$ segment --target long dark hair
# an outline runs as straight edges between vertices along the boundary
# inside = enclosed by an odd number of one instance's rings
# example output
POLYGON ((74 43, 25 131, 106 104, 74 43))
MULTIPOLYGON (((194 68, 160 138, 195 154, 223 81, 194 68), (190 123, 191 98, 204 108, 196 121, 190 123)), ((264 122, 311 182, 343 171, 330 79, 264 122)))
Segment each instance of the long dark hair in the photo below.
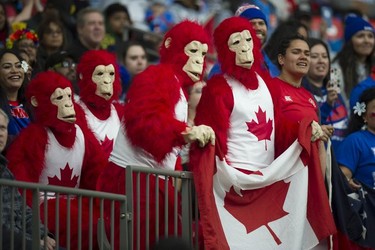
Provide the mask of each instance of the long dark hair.
MULTIPOLYGON (((0 82, 0 108, 1 108, 7 113, 8 117, 11 117, 11 113, 9 105, 9 101, 5 91, 0 82)), ((27 80, 26 74, 23 83, 18 91, 17 96, 17 100, 21 105, 22 103, 26 109, 27 105, 28 107, 25 95, 25 88, 27 80)), ((16 49, 1 49, 0 52, 0 61, 6 53, 9 53, 15 55, 22 63, 22 57, 21 57, 16 49)))
MULTIPOLYGON (((361 129, 365 124, 363 118, 363 113, 360 117, 358 114, 354 114, 353 110, 351 110, 351 117, 349 123, 347 135, 348 133, 348 135, 357 131, 361 129)), ((369 102, 375 100, 375 87, 367 89, 363 92, 359 100, 359 103, 363 103, 366 105, 366 109, 369 102)))
MULTIPOLYGON (((297 40, 301 40, 306 42, 306 44, 308 44, 307 40, 301 35, 297 33, 286 37, 285 37, 280 41, 279 42, 279 46, 277 46, 277 56, 280 55, 286 56, 286 51, 290 46, 292 42, 293 41, 297 40)), ((276 64, 281 71, 281 66, 278 60, 276 60, 276 64)))
POLYGON ((293 19, 292 19, 279 24, 279 25, 274 31, 265 46, 264 49, 265 52, 274 64, 277 65, 278 57, 279 51, 278 50, 280 42, 281 41, 288 37, 298 34, 298 31, 301 27, 307 30, 308 32, 308 28, 303 24, 297 20, 293 19))
POLYGON ((329 62, 328 66, 329 66, 328 72, 326 76, 323 81, 323 84, 326 88, 330 78, 330 67, 331 63, 330 52, 328 46, 323 40, 315 38, 310 37, 306 39, 310 48, 311 51, 311 48, 317 45, 322 45, 325 49, 326 50, 329 62))
MULTIPOLYGON (((344 44, 343 48, 339 51, 333 61, 333 63, 337 61, 341 68, 344 78, 344 85, 345 89, 344 90, 347 96, 349 96, 352 89, 358 84, 358 80, 357 65, 357 56, 353 46, 352 39, 344 44)), ((367 73, 371 72, 372 56, 374 54, 375 46, 371 55, 367 56, 365 63, 366 65, 366 71, 367 73)))

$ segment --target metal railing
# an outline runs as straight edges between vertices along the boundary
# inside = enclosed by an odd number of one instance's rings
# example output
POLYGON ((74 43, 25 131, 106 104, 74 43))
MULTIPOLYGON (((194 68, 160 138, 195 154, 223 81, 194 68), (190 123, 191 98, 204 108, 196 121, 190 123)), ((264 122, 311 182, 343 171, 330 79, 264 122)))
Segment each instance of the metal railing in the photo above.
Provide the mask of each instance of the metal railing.
MULTIPOLYGON (((47 237, 47 230, 42 236, 39 229, 42 221, 47 229, 52 222, 56 229, 55 236, 56 244, 60 246, 59 229, 63 224, 66 228, 66 244, 65 249, 84 249, 82 240, 88 240, 89 244, 87 249, 115 249, 116 244, 121 249, 148 249, 161 238, 176 237, 183 239, 193 249, 199 249, 198 207, 194 202, 195 196, 192 173, 184 171, 174 171, 132 166, 127 166, 126 171, 126 193, 122 195, 96 191, 17 181, 4 179, 0 179, 0 220, 3 220, 3 201, 2 196, 4 187, 11 187, 13 203, 16 192, 20 192, 22 196, 22 228, 24 233, 26 226, 25 215, 27 202, 29 203, 32 211, 32 250, 40 249, 41 243, 39 239, 47 237), (83 226, 82 216, 89 216, 89 235, 83 235, 80 229, 77 235, 71 235, 71 220, 70 207, 73 200, 78 203, 78 230, 83 226), (62 197, 66 198, 66 221, 61 221, 58 200, 62 197), (50 199, 51 192, 55 194, 56 206, 51 208, 46 201, 50 199), (55 221, 49 221, 48 209, 55 209, 55 221), (93 221, 93 213, 96 208, 99 212, 98 220, 93 221), (72 238, 79 240, 77 246, 70 246, 72 238), (87 206, 83 206, 83 199, 88 199, 88 211, 84 210, 87 206), (143 225, 140 219, 142 212, 145 219, 143 225), (141 197, 145 197, 145 203, 140 203, 141 197), (115 223, 119 223, 118 232, 115 228, 115 223), (41 217, 41 210, 47 211, 41 217), (154 221, 149 218, 156 214, 154 221), (168 195, 160 196, 160 192, 168 195)), ((3 232, 0 227, 0 249, 2 248, 3 232)), ((26 235, 22 236, 23 245, 22 249, 26 249, 26 235)), ((11 233, 15 226, 12 222, 10 228, 11 233)), ((12 243, 8 250, 16 249, 12 243)), ((15 205, 11 203, 11 210, 15 205)), ((12 216, 11 221, 15 220, 12 216)))

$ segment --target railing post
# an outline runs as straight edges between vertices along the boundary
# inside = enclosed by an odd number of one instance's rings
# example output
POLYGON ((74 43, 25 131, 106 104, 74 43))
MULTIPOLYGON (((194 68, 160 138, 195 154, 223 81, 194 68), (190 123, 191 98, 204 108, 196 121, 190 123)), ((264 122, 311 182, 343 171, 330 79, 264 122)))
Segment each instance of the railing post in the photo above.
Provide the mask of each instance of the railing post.
POLYGON ((188 241, 191 248, 192 246, 192 198, 191 183, 191 179, 185 178, 184 177, 184 173, 182 173, 181 176, 181 204, 182 230, 182 237, 187 243, 188 241))
MULTIPOLYGON (((131 166, 127 166, 126 169, 126 179, 125 194, 127 198, 126 203, 126 207, 123 211, 124 213, 121 212, 121 217, 125 216, 125 218, 121 218, 120 221, 126 220, 126 224, 128 229, 128 248, 126 249, 133 249, 134 242, 133 241, 133 234, 134 224, 133 213, 134 209, 133 204, 133 172, 131 166)), ((124 227, 122 232, 126 232, 126 227, 125 229, 124 227)), ((121 244, 122 237, 120 237, 120 242, 121 244)))
MULTIPOLYGON (((32 242, 32 249, 35 250, 40 250, 40 238, 41 240, 40 231, 40 219, 39 200, 39 195, 40 197, 39 189, 35 189, 32 193, 32 226, 33 224, 32 237, 33 241, 32 242)), ((44 229, 47 230, 46 226, 44 229)))

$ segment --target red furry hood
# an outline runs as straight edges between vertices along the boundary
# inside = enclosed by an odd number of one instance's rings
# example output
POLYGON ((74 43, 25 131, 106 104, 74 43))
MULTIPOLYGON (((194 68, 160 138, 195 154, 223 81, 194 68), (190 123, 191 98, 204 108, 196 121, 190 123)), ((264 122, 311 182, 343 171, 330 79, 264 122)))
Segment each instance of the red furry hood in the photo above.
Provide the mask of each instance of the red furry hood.
MULTIPOLYGON (((176 25, 170 30, 165 34, 162 44, 160 48, 160 63, 171 64, 174 69, 176 74, 182 82, 183 88, 193 85, 194 83, 189 77, 182 69, 186 62, 187 62, 188 56, 185 54, 184 49, 186 45, 195 40, 200 42, 203 44, 207 44, 210 48, 211 44, 210 38, 207 33, 202 26, 195 22, 187 20, 181 22, 176 25), (166 39, 171 39, 171 43, 167 46, 166 39)), ((205 72, 206 64, 204 62, 203 72, 205 72)), ((204 75, 202 72, 200 81, 202 80, 204 75)))
POLYGON ((35 118, 35 123, 40 124, 49 128, 55 131, 63 132, 68 131, 72 131, 74 128, 74 124, 70 123, 57 119, 57 107, 51 103, 50 98, 52 94, 58 87, 63 89, 69 87, 72 91, 72 86, 69 80, 60 74, 55 72, 49 71, 38 73, 32 80, 31 80, 27 88, 26 93, 27 102, 31 103, 31 99, 34 95, 38 103, 38 107, 33 107, 35 118))
POLYGON ((261 43, 257 37, 255 32, 250 23, 247 19, 240 17, 231 17, 221 22, 219 26, 215 29, 214 34, 214 41, 218 56, 218 60, 221 65, 222 72, 227 74, 233 77, 243 83, 247 88, 252 89, 256 89, 258 85, 255 72, 259 72, 261 68, 262 63, 263 59, 260 49, 261 49, 261 43), (236 32, 240 32, 244 30, 249 30, 251 35, 253 39, 254 46, 253 51, 254 58, 254 62, 251 68, 247 69, 236 65, 235 62, 235 52, 230 51, 228 46, 228 42, 230 35, 236 32))
POLYGON ((114 55, 104 50, 89 50, 83 54, 77 67, 77 73, 79 77, 78 84, 80 91, 80 99, 84 102, 89 106, 99 108, 108 107, 114 100, 118 100, 121 91, 121 87, 119 69, 116 59, 114 55), (97 86, 92 80, 92 75, 97 65, 110 65, 111 63, 115 69, 115 79, 113 85, 113 94, 110 100, 106 100, 103 98, 96 95, 95 93, 97 86))

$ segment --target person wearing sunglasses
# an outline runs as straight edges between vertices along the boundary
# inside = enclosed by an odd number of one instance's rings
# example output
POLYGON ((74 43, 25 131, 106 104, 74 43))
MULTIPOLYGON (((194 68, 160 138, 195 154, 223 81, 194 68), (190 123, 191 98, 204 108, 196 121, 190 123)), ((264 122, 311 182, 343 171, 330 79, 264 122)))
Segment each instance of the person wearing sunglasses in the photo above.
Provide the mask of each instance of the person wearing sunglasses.
POLYGON ((78 86, 76 82, 77 78, 76 67, 76 61, 73 55, 65 51, 60 51, 49 56, 46 61, 45 70, 49 70, 54 71, 61 74, 67 78, 72 84, 73 86, 73 90, 75 95, 78 95, 79 91, 79 90, 78 86))

